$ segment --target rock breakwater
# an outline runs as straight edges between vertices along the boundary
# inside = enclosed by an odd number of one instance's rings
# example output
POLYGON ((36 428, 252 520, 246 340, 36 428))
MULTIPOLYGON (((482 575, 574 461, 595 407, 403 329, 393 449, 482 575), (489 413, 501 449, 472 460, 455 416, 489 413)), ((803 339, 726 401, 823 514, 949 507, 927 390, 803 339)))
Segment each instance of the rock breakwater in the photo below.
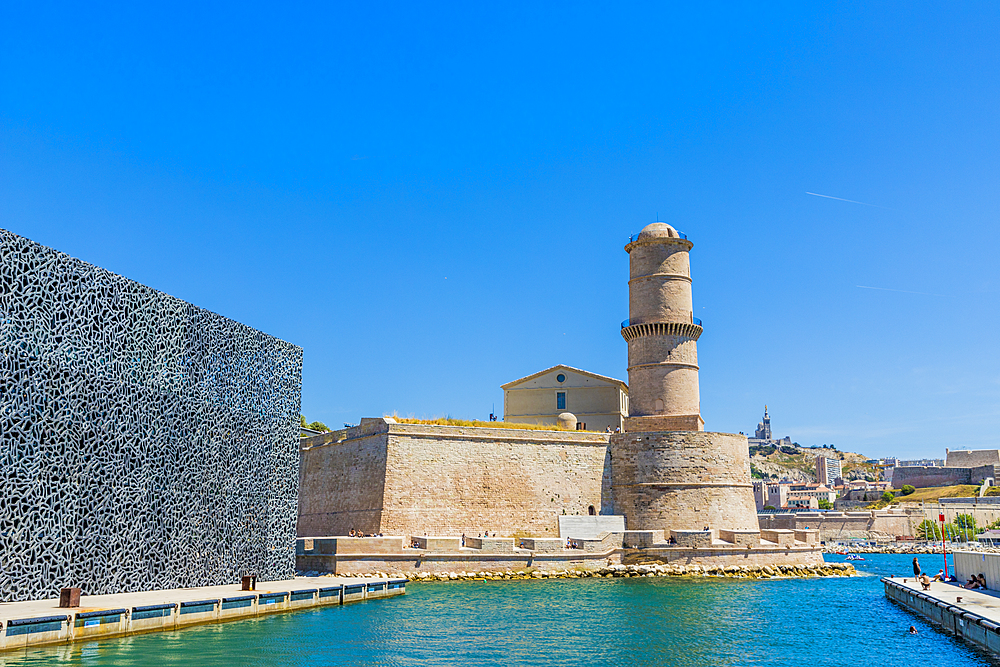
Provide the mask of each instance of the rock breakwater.
MULTIPOLYGON (((652 564, 616 564, 593 570, 562 570, 544 571, 531 569, 511 570, 500 572, 461 572, 441 573, 407 572, 389 573, 396 577, 404 577, 414 582, 434 582, 470 580, 503 580, 581 578, 683 577, 720 577, 744 579, 799 578, 808 577, 851 576, 858 574, 851 563, 828 563, 813 565, 772 565, 757 567, 742 566, 708 567, 697 564, 652 564)), ((351 577, 368 576, 384 576, 384 573, 342 575, 351 577)), ((305 576, 314 576, 318 573, 305 573, 305 576)))

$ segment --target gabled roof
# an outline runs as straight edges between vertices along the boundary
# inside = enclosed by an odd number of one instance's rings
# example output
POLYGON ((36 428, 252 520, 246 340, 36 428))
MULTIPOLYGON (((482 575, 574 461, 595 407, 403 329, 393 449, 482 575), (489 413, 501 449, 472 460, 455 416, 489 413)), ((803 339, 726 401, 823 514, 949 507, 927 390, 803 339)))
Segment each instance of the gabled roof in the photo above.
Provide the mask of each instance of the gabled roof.
POLYGON ((565 370, 569 371, 593 378, 620 385, 627 393, 628 387, 626 383, 620 380, 610 377, 601 375, 580 369, 560 364, 519 379, 501 385, 501 389, 508 389, 516 385, 536 378, 556 370, 565 370))

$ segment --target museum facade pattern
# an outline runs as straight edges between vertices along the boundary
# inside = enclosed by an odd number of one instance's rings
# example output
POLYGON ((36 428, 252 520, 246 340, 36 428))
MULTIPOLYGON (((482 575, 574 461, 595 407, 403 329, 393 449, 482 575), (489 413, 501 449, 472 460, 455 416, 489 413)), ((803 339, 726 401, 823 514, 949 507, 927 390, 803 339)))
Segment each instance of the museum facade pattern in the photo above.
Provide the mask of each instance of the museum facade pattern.
POLYGON ((57 596, 61 587, 80 586, 86 595, 230 583, 249 573, 265 580, 293 577, 298 485, 298 441, 302 356, 301 348, 1 229, 0 234, 0 602, 57 596))

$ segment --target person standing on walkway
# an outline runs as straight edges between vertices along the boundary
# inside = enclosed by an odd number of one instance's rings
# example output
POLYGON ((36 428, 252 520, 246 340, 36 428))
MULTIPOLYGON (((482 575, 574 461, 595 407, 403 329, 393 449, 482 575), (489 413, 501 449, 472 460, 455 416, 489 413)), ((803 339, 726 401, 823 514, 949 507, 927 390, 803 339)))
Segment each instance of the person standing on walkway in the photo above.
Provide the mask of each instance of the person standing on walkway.
POLYGON ((913 570, 914 576, 919 576, 921 573, 921 569, 917 557, 914 557, 912 563, 913 570))

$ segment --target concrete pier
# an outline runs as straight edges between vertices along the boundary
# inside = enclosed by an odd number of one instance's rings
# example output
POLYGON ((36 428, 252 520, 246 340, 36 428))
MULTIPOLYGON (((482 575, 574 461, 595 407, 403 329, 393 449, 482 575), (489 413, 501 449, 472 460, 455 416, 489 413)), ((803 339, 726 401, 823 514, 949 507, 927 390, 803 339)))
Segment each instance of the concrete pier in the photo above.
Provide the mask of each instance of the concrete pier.
POLYGON ((29 647, 177 629, 192 625, 234 620, 268 614, 405 594, 406 578, 364 578, 298 577, 291 580, 258 583, 255 591, 244 591, 239 584, 106 595, 81 596, 79 608, 60 608, 58 598, 33 601, 0 603, 0 652, 29 647))
POLYGON ((968 590, 955 583, 932 582, 930 590, 924 591, 918 581, 912 577, 900 578, 882 578, 886 597, 954 635, 963 638, 992 653, 1000 655, 1000 595, 994 591, 968 590))

